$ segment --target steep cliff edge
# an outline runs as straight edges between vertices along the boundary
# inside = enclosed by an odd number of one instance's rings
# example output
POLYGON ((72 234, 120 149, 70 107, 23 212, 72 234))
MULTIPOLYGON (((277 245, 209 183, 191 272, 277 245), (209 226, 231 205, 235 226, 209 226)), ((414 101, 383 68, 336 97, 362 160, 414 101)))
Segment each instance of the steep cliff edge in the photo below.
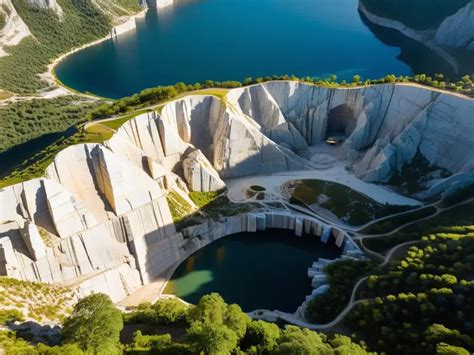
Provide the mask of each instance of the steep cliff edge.
POLYGON ((0 12, 4 15, 5 21, 5 25, 0 30, 0 57, 8 54, 2 49, 6 46, 14 46, 18 44, 24 38, 30 35, 30 32, 27 26, 18 14, 11 1, 12 0, 0 0, 0 12))
MULTIPOLYGON (((238 216, 225 218, 222 225, 208 222, 177 233, 167 200, 168 193, 174 192, 192 204, 187 195, 188 191, 216 191, 225 186, 225 179, 245 176, 311 169, 324 169, 312 152, 314 147, 324 146, 328 136, 336 134, 343 137, 344 143, 336 150, 338 159, 363 180, 376 182, 385 181, 420 154, 430 163, 449 171, 450 177, 433 181, 426 197, 474 182, 474 156, 468 154, 474 145, 474 100, 454 95, 406 85, 386 85, 349 89, 333 89, 298 83, 279 81, 230 90, 224 99, 212 96, 191 95, 166 103, 159 111, 142 114, 124 123, 109 141, 99 144, 83 144, 69 147, 56 156, 43 178, 32 180, 0 190, 0 274, 25 280, 57 283, 79 287, 79 293, 106 292, 117 302, 167 271, 193 251, 217 238, 238 231, 253 230, 256 216, 238 216)), ((286 228, 294 228, 295 216, 268 217, 267 227, 278 221, 286 228)), ((340 244, 344 241, 341 232, 337 232, 340 244)))

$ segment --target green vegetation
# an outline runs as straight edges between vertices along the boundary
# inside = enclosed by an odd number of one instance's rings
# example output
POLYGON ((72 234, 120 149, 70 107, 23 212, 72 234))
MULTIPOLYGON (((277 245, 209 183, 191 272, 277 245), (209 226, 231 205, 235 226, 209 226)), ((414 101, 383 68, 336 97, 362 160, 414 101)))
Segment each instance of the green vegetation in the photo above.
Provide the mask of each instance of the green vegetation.
POLYGON ((2 133, 2 138, 0 141, 0 152, 3 152, 17 145, 50 133, 62 132, 70 127, 86 121, 88 113, 93 109, 97 107, 99 103, 86 100, 78 96, 65 96, 52 99, 35 99, 16 102, 5 106, 0 106, 0 130, 2 133))
POLYGON ((328 276, 328 283, 330 287, 328 291, 322 295, 315 298, 309 302, 306 313, 308 319, 315 323, 327 323, 335 319, 340 312, 346 307, 349 302, 352 290, 357 281, 371 270, 374 266, 373 262, 365 261, 342 260, 328 265, 324 270, 328 276))
POLYGON ((124 323, 133 323, 157 325, 184 324, 187 314, 188 306, 176 298, 169 299, 164 299, 159 301, 154 304, 146 303, 141 304, 137 309, 131 312, 123 314, 124 323))
POLYGON ((219 196, 224 193, 224 189, 219 191, 203 192, 191 192, 190 191, 189 196, 191 199, 196 205, 200 209, 208 205, 212 202, 219 196))
POLYGON ((181 196, 175 191, 170 191, 167 196, 167 200, 173 219, 174 223, 181 222, 185 218, 192 214, 196 209, 190 204, 181 196))
POLYGON ((310 77, 299 78, 295 76, 283 75, 275 75, 266 77, 252 78, 245 79, 242 83, 235 81, 230 81, 220 82, 208 80, 203 83, 187 84, 181 82, 171 86, 160 86, 143 90, 137 94, 117 100, 111 104, 105 104, 90 114, 92 119, 100 119, 130 112, 139 108, 155 105, 164 101, 173 99, 183 94, 198 90, 202 90, 202 94, 215 95, 221 97, 226 93, 219 89, 229 89, 256 84, 262 83, 274 80, 290 80, 327 87, 352 87, 360 85, 368 85, 390 83, 407 83, 412 82, 444 89, 463 93, 468 95, 474 92, 472 82, 474 78, 467 75, 456 82, 451 82, 441 74, 437 74, 434 79, 426 75, 422 74, 414 77, 389 75, 383 78, 376 80, 368 80, 360 81, 348 83, 346 81, 338 82, 336 76, 325 79, 310 77))
POLYGON ((57 0, 63 11, 63 20, 59 18, 53 11, 29 4, 26 0, 12 0, 18 13, 27 25, 33 35, 24 39, 17 45, 7 49, 10 55, 0 58, 0 67, 4 69, 0 70, 0 88, 19 93, 31 93, 45 88, 46 84, 36 75, 47 71, 47 66, 53 59, 75 47, 91 42, 106 35, 111 25, 109 19, 93 5, 90 0, 57 0))
POLYGON ((402 194, 411 195, 422 191, 426 189, 426 184, 427 177, 431 173, 438 171, 440 172, 440 177, 448 177, 450 173, 436 166, 430 164, 430 162, 419 152, 417 152, 413 159, 405 164, 403 166, 400 172, 396 170, 389 180, 387 184, 395 187, 400 190, 402 194))
POLYGON ((168 194, 167 199, 174 221, 178 230, 180 230, 194 224, 202 223, 204 218, 216 218, 236 215, 246 213, 259 207, 250 203, 234 203, 229 200, 222 190, 214 192, 190 192, 189 196, 198 208, 198 211, 192 206, 181 196, 177 192, 172 191, 168 194))
POLYGON ((436 211, 436 207, 426 207, 412 212, 408 212, 404 214, 397 216, 391 217, 373 224, 363 229, 360 233, 363 234, 377 234, 388 233, 401 226, 407 223, 433 215, 436 211))
POLYGON ((385 270, 371 275, 368 280, 368 287, 363 290, 364 301, 356 306, 349 315, 347 325, 374 350, 390 353, 432 354, 441 349, 453 348, 457 352, 445 352, 460 354, 474 352, 474 283, 472 279, 473 271, 474 239, 474 226, 444 228, 442 232, 426 235, 419 247, 412 246, 402 259, 393 263, 385 270))
POLYGON ((374 238, 368 238, 364 239, 364 245, 369 249, 376 252, 383 252, 401 243, 409 241, 420 240, 422 236, 431 233, 436 233, 444 231, 455 226, 458 230, 463 230, 463 228, 470 228, 469 226, 474 224, 474 202, 469 202, 444 211, 436 216, 410 225, 391 235, 374 238))
POLYGON ((82 355, 83 353, 77 345, 64 345, 51 347, 41 343, 37 345, 33 345, 23 339, 17 337, 15 332, 2 330, 0 333, 0 351, 5 354, 45 355, 60 355, 64 354, 73 355, 82 355))
MULTIPOLYGON (((177 319, 178 324, 184 328, 187 336, 182 343, 174 343, 170 335, 143 335, 141 331, 136 332, 132 343, 126 346, 125 353, 149 353, 168 354, 172 353, 189 354, 256 354, 350 354, 367 354, 366 350, 360 345, 352 342, 350 338, 338 335, 329 337, 306 329, 290 326, 280 329, 277 325, 261 321, 253 321, 235 304, 228 305, 218 294, 211 294, 202 297, 197 305, 187 307, 168 300, 160 300, 152 306, 147 304, 128 318, 136 320, 140 324, 150 322, 156 325, 154 314, 161 314, 152 310, 158 308, 160 303, 164 303, 179 315, 177 319), (144 309, 148 309, 146 317, 142 317, 144 309)), ((169 325, 173 323, 168 321, 157 323, 169 325)))
POLYGON ((62 332, 62 337, 65 343, 75 344, 81 348, 81 350, 92 353, 107 354, 120 353, 121 346, 119 341, 120 333, 123 327, 123 324, 121 312, 117 309, 109 297, 103 294, 92 294, 78 302, 74 307, 73 313, 64 321, 62 332))
POLYGON ((399 206, 383 205, 364 195, 341 184, 319 180, 299 180, 288 183, 287 187, 292 193, 290 202, 297 203, 301 201, 312 209, 317 208, 322 208, 328 210, 338 218, 351 225, 361 225, 370 222, 371 220, 407 210, 410 207, 404 206, 399 206))
POLYGON ((0 30, 3 29, 3 28, 6 24, 6 14, 2 12, 0 12, 0 30))
POLYGON ((41 283, 22 281, 11 278, 4 277, 0 277, 0 325, 9 321, 29 319, 39 322, 51 321, 56 322, 61 321, 70 310, 74 300, 73 294, 69 289, 41 283))
MULTIPOLYGON (((104 104, 92 112, 90 117, 93 119, 101 119, 124 114, 141 108, 158 104, 178 97, 183 94, 198 90, 213 88, 224 88, 226 89, 239 87, 243 84, 233 81, 220 82, 210 81, 205 81, 207 82, 188 85, 181 82, 174 85, 166 86, 160 86, 143 90, 137 94, 117 100, 110 104, 104 104)), ((212 91, 206 91, 208 95, 212 95, 212 91)), ((222 96, 222 92, 218 91, 219 96, 222 96)))
POLYGON ((443 20, 455 13, 461 8, 468 4, 470 0, 451 0, 447 1, 443 0, 360 0, 371 13, 394 20, 401 22, 409 27, 419 30, 434 28, 440 25, 443 20))
POLYGON ((22 312, 21 312, 17 309, 1 309, 0 312, 0 325, 6 325, 11 322, 20 321, 18 322, 24 321, 24 317, 22 312))

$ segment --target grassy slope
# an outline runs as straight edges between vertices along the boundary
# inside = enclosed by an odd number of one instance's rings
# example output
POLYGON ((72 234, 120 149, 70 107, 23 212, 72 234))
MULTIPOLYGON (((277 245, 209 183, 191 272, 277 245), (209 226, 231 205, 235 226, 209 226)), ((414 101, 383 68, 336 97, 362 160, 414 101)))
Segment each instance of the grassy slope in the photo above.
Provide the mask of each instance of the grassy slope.
POLYGON ((369 11, 377 15, 399 21, 414 29, 421 30, 436 27, 447 17, 453 14, 468 3, 471 0, 360 0, 366 7, 369 11))

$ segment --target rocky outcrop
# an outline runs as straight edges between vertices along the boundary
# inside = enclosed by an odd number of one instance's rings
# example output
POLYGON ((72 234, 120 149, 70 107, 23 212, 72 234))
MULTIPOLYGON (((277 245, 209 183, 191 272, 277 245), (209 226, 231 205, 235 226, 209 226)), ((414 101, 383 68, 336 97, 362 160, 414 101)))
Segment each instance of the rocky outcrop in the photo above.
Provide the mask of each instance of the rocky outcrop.
POLYGON ((472 1, 462 8, 456 13, 446 18, 436 30, 434 39, 437 44, 448 47, 457 48, 466 48, 470 50, 474 50, 474 1, 472 1))
POLYGON ((174 4, 174 0, 146 0, 147 3, 149 7, 154 8, 160 9, 168 7, 174 4))
POLYGON ((122 34, 136 29, 136 21, 134 17, 133 17, 126 19, 124 22, 113 27, 110 32, 110 37, 113 39, 122 34))
POLYGON ((296 235, 311 233, 326 241, 333 235, 337 245, 349 245, 350 240, 343 231, 326 225, 317 220, 287 212, 256 213, 213 220, 177 233, 167 200, 167 194, 173 190, 192 206, 187 191, 214 191, 224 187, 224 178, 318 168, 310 152, 313 146, 323 144, 330 131, 339 129, 346 139, 336 154, 355 174, 368 181, 385 181, 420 154, 430 163, 451 172, 452 177, 429 184, 429 196, 464 187, 471 183, 474 170, 474 156, 468 154, 474 145, 474 100, 409 85, 385 85, 348 89, 327 88, 286 81, 279 81, 230 90, 224 100, 213 96, 191 95, 166 103, 159 112, 144 113, 123 124, 109 141, 99 144, 82 144, 69 147, 56 156, 43 177, 0 190, 0 274, 31 281, 52 282, 76 286, 83 295, 92 292, 105 292, 118 301, 164 273, 200 247, 225 235, 268 228, 293 229, 296 235))
POLYGON ((225 188, 225 183, 220 179, 219 175, 205 157, 199 150, 194 150, 187 154, 183 161, 183 171, 184 177, 191 191, 209 192, 213 191, 217 191, 225 188))
POLYGON ((30 4, 46 9, 50 9, 54 11, 57 15, 61 17, 63 13, 63 12, 60 6, 57 2, 56 0, 27 0, 30 4))
POLYGON ((27 26, 18 14, 11 1, 12 0, 0 0, 0 12, 3 13, 6 19, 4 28, 0 28, 0 57, 8 54, 4 49, 7 46, 14 46, 18 44, 24 38, 31 34, 27 26))
POLYGON ((261 131, 270 134, 277 127, 288 127, 286 131, 273 136, 276 141, 291 148, 296 152, 305 145, 310 146, 321 143, 325 139, 332 120, 341 119, 334 116, 333 112, 344 112, 345 118, 341 122, 350 122, 353 127, 341 148, 340 159, 351 161, 352 167, 357 175, 367 181, 387 181, 395 171, 399 171, 420 152, 430 163, 455 173, 474 170, 474 158, 463 153, 470 150, 474 143, 472 137, 474 129, 470 119, 474 114, 474 100, 410 85, 380 85, 356 89, 331 89, 292 82, 270 82, 265 84, 232 90, 227 99, 241 109, 245 116, 255 117, 262 124, 261 131), (295 137, 294 130, 303 138, 303 142, 293 148, 291 137, 295 137), (254 105, 252 97, 260 102, 254 105), (287 123, 282 125, 282 117, 287 123))

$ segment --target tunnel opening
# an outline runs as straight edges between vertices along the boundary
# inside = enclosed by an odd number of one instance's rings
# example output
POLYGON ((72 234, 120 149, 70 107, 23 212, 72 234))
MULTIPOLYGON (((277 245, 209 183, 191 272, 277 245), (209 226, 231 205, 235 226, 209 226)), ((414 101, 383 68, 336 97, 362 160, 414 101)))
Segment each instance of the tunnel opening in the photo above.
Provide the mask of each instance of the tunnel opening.
POLYGON ((328 115, 326 136, 325 140, 327 144, 332 145, 340 145, 351 135, 355 128, 356 124, 356 119, 352 109, 349 105, 345 104, 341 104, 330 111, 328 115))

